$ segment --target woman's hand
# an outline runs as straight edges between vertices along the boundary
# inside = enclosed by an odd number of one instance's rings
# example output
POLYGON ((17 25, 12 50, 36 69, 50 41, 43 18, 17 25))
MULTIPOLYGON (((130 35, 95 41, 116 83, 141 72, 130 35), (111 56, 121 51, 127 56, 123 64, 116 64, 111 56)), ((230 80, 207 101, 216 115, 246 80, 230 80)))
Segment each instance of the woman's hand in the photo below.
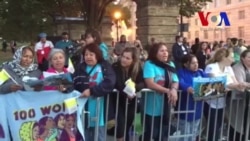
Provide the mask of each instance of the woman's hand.
POLYGON ((188 87, 187 91, 189 95, 190 94, 194 94, 194 89, 192 87, 188 87))
POLYGON ((127 98, 131 100, 135 98, 136 94, 132 94, 134 95, 127 95, 127 98))
POLYGON ((90 89, 87 89, 83 91, 80 97, 89 97, 91 93, 90 94, 90 89))
POLYGON ((59 85, 57 89, 61 92, 67 91, 66 90, 66 89, 64 85, 59 85))
POLYGON ((10 90, 13 92, 15 92, 22 89, 22 86, 15 84, 14 84, 10 86, 10 90))
POLYGON ((174 106, 175 106, 178 99, 178 94, 176 93, 178 93, 176 89, 171 89, 170 91, 169 100, 170 104, 174 106))
POLYGON ((247 86, 244 82, 243 83, 239 83, 236 87, 237 90, 243 92, 244 92, 247 86))

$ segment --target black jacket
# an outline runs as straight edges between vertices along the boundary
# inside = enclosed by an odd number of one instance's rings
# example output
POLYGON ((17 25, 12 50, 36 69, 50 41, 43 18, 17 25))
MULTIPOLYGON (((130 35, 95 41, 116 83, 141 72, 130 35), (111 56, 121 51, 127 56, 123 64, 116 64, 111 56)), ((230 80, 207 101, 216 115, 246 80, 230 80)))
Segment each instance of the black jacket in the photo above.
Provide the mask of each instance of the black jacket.
POLYGON ((203 69, 204 71, 206 66, 206 61, 208 58, 208 56, 204 53, 202 51, 198 51, 196 55, 196 56, 198 60, 199 68, 203 69))
MULTIPOLYGON (((124 93, 123 90, 125 87, 125 82, 132 76, 131 71, 131 70, 129 71, 128 76, 125 76, 123 72, 122 73, 122 68, 120 64, 120 62, 117 62, 112 65, 112 66, 114 70, 116 75, 116 79, 115 88, 116 89, 123 95, 125 96, 128 95, 124 93)), ((142 69, 140 69, 135 81, 136 85, 136 92, 140 91, 141 89, 145 88, 145 85, 143 77, 143 73, 142 69)))
POLYGON ((188 50, 186 46, 182 45, 180 45, 177 43, 175 43, 172 48, 172 54, 174 59, 175 65, 177 70, 181 68, 182 60, 183 56, 185 55, 184 53, 185 51, 187 55, 188 54, 188 50))
POLYGON ((108 94, 113 91, 115 85, 116 77, 115 73, 113 70, 111 65, 106 61, 103 61, 99 63, 101 65, 103 76, 103 81, 99 84, 95 86, 91 87, 89 87, 89 76, 87 72, 86 71, 87 64, 84 62, 79 65, 73 75, 74 87, 74 89, 80 91, 78 92, 82 92, 87 89, 90 88, 91 95, 95 97, 99 97, 104 96, 108 94))

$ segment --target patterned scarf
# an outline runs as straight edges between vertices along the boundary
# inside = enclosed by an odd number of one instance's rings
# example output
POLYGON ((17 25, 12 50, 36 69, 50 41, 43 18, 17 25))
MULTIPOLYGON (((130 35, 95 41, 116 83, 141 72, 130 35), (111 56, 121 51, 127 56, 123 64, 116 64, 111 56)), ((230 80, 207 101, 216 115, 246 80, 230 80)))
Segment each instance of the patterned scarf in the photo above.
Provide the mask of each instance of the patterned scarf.
POLYGON ((20 77, 22 77, 29 74, 31 72, 38 69, 38 65, 36 64, 34 64, 34 59, 32 63, 29 67, 22 67, 20 64, 23 53, 23 49, 26 47, 21 47, 17 50, 16 51, 13 57, 13 61, 7 62, 6 64, 20 77))

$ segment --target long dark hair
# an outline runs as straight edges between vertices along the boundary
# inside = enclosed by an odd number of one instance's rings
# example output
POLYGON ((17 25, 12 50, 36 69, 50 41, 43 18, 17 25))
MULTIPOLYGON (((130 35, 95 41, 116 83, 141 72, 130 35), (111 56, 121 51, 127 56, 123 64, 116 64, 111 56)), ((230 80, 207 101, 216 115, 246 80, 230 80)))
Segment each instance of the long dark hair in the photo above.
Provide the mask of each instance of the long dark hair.
POLYGON ((94 42, 98 45, 100 45, 102 42, 100 32, 96 31, 98 30, 93 29, 89 28, 91 29, 87 29, 85 33, 85 38, 89 35, 90 35, 96 40, 94 42))
MULTIPOLYGON (((167 47, 165 43, 159 42, 161 43, 157 43, 153 44, 149 52, 148 59, 149 60, 154 62, 159 61, 157 57, 157 54, 159 50, 162 46, 166 46, 167 47)), ((169 63, 169 58, 168 61, 169 63)))
POLYGON ((98 45, 96 43, 92 43, 87 45, 84 47, 82 54, 83 52, 83 57, 84 57, 87 50, 94 53, 96 56, 97 62, 99 63, 103 60, 103 56, 101 50, 100 50, 98 45))
POLYGON ((189 64, 187 65, 189 66, 192 61, 193 58, 196 58, 196 56, 191 54, 186 54, 188 55, 184 55, 182 59, 182 66, 185 68, 187 68, 187 66, 185 66, 185 64, 189 64))
POLYGON ((128 47, 124 49, 122 53, 122 55, 126 52, 127 52, 131 53, 133 61, 131 65, 129 70, 131 70, 131 77, 133 81, 136 81, 137 76, 140 70, 141 65, 140 63, 139 54, 137 48, 133 47, 128 47))
POLYGON ((202 50, 202 46, 203 44, 207 44, 207 47, 205 50, 206 51, 206 49, 209 49, 208 48, 208 42, 201 42, 199 45, 199 47, 196 53, 197 56, 202 50))

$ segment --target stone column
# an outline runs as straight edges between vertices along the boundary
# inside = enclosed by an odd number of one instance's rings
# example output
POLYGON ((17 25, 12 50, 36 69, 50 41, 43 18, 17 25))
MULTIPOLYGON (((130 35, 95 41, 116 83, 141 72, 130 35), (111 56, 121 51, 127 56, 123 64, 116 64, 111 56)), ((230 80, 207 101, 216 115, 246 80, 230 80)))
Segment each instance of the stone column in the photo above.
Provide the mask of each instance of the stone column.
POLYGON ((137 17, 137 34, 143 45, 147 45, 151 38, 153 37, 155 38, 157 42, 163 42, 169 45, 168 46, 168 47, 172 47, 173 42, 174 44, 175 37, 178 33, 178 24, 176 21, 177 16, 178 17, 179 13, 179 9, 176 5, 174 6, 169 6, 162 3, 164 1, 160 0, 138 0, 136 1, 137 5, 137 13, 136 11, 137 17))

